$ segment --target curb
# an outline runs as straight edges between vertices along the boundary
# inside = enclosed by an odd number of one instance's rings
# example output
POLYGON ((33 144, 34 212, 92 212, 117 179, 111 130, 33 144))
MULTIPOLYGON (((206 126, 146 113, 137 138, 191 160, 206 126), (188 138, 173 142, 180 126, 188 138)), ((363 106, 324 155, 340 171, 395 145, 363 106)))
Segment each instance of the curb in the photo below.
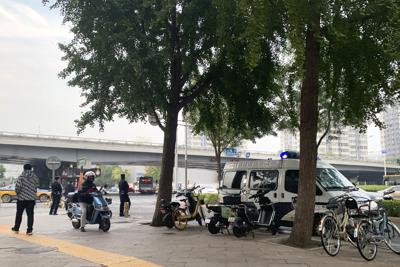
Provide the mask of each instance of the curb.
POLYGON ((390 221, 394 222, 392 223, 400 224, 400 217, 389 217, 390 221))

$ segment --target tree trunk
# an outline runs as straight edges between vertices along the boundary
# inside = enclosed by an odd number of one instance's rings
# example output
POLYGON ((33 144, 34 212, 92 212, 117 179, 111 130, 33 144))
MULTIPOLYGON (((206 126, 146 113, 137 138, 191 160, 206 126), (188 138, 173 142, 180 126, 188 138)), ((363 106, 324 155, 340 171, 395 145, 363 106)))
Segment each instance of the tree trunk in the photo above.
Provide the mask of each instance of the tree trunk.
POLYGON ((298 197, 296 207, 294 226, 289 241, 292 244, 299 247, 305 247, 311 242, 312 231, 314 220, 315 199, 316 175, 317 143, 316 145, 318 114, 318 102, 319 86, 318 82, 319 74, 320 49, 318 40, 319 36, 319 27, 320 21, 319 8, 311 7, 314 11, 312 15, 312 22, 308 25, 306 35, 305 60, 305 77, 302 84, 301 93, 300 128, 300 176, 298 188, 298 197))
POLYGON ((162 215, 160 209, 161 199, 164 199, 166 203, 171 201, 172 189, 173 171, 175 155, 175 149, 177 128, 178 118, 178 110, 173 109, 168 112, 166 123, 166 127, 164 132, 163 155, 162 154, 161 174, 159 184, 159 190, 155 210, 152 221, 152 226, 162 226, 162 215))
POLYGON ((221 158, 221 152, 218 151, 215 155, 216 157, 217 165, 217 169, 218 181, 219 183, 222 179, 222 173, 221 158))

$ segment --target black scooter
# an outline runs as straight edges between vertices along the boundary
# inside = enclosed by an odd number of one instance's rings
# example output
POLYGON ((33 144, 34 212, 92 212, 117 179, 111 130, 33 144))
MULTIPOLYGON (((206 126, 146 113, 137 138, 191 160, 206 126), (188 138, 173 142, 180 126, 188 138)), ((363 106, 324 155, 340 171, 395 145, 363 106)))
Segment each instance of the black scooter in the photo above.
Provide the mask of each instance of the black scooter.
POLYGON ((206 205, 207 209, 213 213, 211 218, 207 219, 206 218, 206 222, 208 230, 211 234, 215 234, 222 233, 223 229, 227 229, 228 233, 231 225, 235 222, 236 217, 236 209, 237 205, 241 204, 241 199, 240 194, 232 194, 223 197, 223 203, 216 204, 210 205, 206 205))
POLYGON ((256 229, 261 228, 268 228, 274 236, 277 232, 278 228, 275 223, 275 206, 265 194, 269 192, 269 190, 260 190, 255 194, 249 197, 249 199, 255 199, 255 202, 258 202, 260 206, 259 210, 253 202, 244 202, 237 206, 237 216, 233 225, 232 229, 235 236, 239 238, 245 236, 249 233, 256 229))
POLYGON ((163 215, 162 221, 163 225, 169 228, 170 229, 174 227, 174 222, 173 215, 176 210, 176 209, 180 207, 180 204, 177 202, 173 202, 165 203, 165 199, 161 199, 160 210, 163 215))

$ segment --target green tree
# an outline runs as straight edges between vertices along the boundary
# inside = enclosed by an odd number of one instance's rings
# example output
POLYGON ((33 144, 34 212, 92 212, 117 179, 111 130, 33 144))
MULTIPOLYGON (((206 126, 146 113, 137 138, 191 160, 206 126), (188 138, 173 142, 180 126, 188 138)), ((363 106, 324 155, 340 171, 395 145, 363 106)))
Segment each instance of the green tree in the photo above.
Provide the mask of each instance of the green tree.
POLYGON ((129 170, 123 169, 119 166, 103 165, 100 166, 99 166, 101 170, 101 174, 100 176, 96 178, 96 185, 101 186, 108 184, 106 185, 112 186, 118 184, 118 183, 120 179, 120 174, 125 173, 127 179, 129 179, 130 175, 128 171, 129 170))
MULTIPOLYGON (((329 118, 329 114, 338 117, 341 124, 365 129, 369 121, 381 126, 377 114, 383 110, 385 105, 399 98, 399 72, 400 3, 396 1, 362 1, 320 0, 298 1, 271 1, 267 0, 255 1, 238 0, 236 1, 220 1, 221 7, 219 11, 227 18, 236 18, 235 14, 247 14, 241 20, 247 30, 238 38, 248 37, 254 44, 247 57, 250 66, 257 60, 260 53, 260 40, 268 39, 276 45, 273 51, 275 57, 279 57, 282 71, 275 76, 278 81, 285 81, 284 77, 292 75, 290 79, 286 79, 286 89, 291 86, 299 85, 300 121, 298 126, 300 130, 300 175, 298 201, 296 208, 295 223, 290 239, 291 244, 303 247, 310 242, 312 230, 314 211, 316 168, 318 117, 320 112, 329 118)), ((295 125, 298 117, 294 116, 287 125, 295 125)), ((297 96, 288 91, 292 102, 297 96)), ((298 114, 295 110, 292 115, 298 114)), ((328 124, 329 120, 323 122, 328 124)))
POLYGON ((161 170, 160 166, 146 166, 145 169, 145 176, 150 176, 157 180, 161 179, 160 178, 161 170))
MULTIPOLYGON (((85 102, 81 105, 88 108, 77 123, 79 133, 87 126, 94 126, 97 122, 102 130, 106 121, 112 121, 115 115, 126 118, 131 122, 147 119, 148 115, 154 116, 159 126, 164 132, 163 151, 159 192, 152 223, 155 226, 161 225, 162 216, 159 210, 161 198, 168 202, 171 198, 172 182, 178 113, 200 95, 210 88, 210 84, 224 72, 233 74, 236 81, 245 81, 248 77, 242 76, 234 66, 237 62, 225 62, 228 54, 234 54, 218 43, 216 21, 217 15, 213 0, 125 0, 103 1, 99 4, 98 0, 44 0, 45 3, 52 2, 51 8, 59 9, 64 18, 64 22, 70 25, 74 37, 70 43, 59 45, 69 65, 59 74, 63 78, 69 78, 69 85, 81 88, 85 102)), ((243 112, 244 116, 249 116, 249 112, 243 112)), ((264 72, 264 76, 268 77, 269 72, 264 72)), ((236 61, 242 58, 236 57, 236 61)))
POLYGON ((239 124, 236 120, 238 116, 230 106, 219 90, 212 89, 205 94, 195 100, 185 111, 185 118, 186 122, 193 126, 193 132, 196 134, 204 134, 211 142, 214 150, 217 166, 218 180, 220 181, 222 178, 221 153, 227 149, 225 148, 238 146, 244 139, 253 140, 257 137, 260 137, 264 134, 272 129, 272 125, 275 119, 270 110, 264 108, 266 106, 253 106, 260 109, 252 114, 259 114, 253 118, 259 122, 258 127, 252 127, 247 120, 239 124), (263 123, 266 119, 268 123, 263 123))
POLYGON ((5 174, 6 170, 4 166, 5 165, 0 164, 0 179, 5 178, 5 174))

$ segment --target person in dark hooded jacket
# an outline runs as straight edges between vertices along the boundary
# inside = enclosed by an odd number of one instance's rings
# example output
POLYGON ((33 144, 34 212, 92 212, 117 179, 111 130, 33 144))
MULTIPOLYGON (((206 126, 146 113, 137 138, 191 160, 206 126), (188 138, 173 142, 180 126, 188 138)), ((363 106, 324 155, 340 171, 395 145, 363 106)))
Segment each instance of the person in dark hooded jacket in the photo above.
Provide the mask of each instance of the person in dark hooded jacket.
POLYGON ((16 182, 15 189, 17 196, 17 208, 14 227, 12 227, 12 231, 18 233, 22 219, 22 215, 25 209, 26 210, 27 216, 27 235, 32 235, 33 230, 34 216, 34 205, 35 207, 37 189, 39 186, 39 180, 37 176, 33 173, 31 164, 24 164, 24 170, 18 178, 16 182))
POLYGON ((94 184, 95 174, 93 171, 88 171, 85 175, 85 180, 82 184, 80 189, 78 193, 79 197, 79 204, 82 212, 81 217, 81 224, 80 231, 85 232, 87 209, 88 205, 92 203, 93 199, 90 193, 97 191, 96 185, 94 184))

